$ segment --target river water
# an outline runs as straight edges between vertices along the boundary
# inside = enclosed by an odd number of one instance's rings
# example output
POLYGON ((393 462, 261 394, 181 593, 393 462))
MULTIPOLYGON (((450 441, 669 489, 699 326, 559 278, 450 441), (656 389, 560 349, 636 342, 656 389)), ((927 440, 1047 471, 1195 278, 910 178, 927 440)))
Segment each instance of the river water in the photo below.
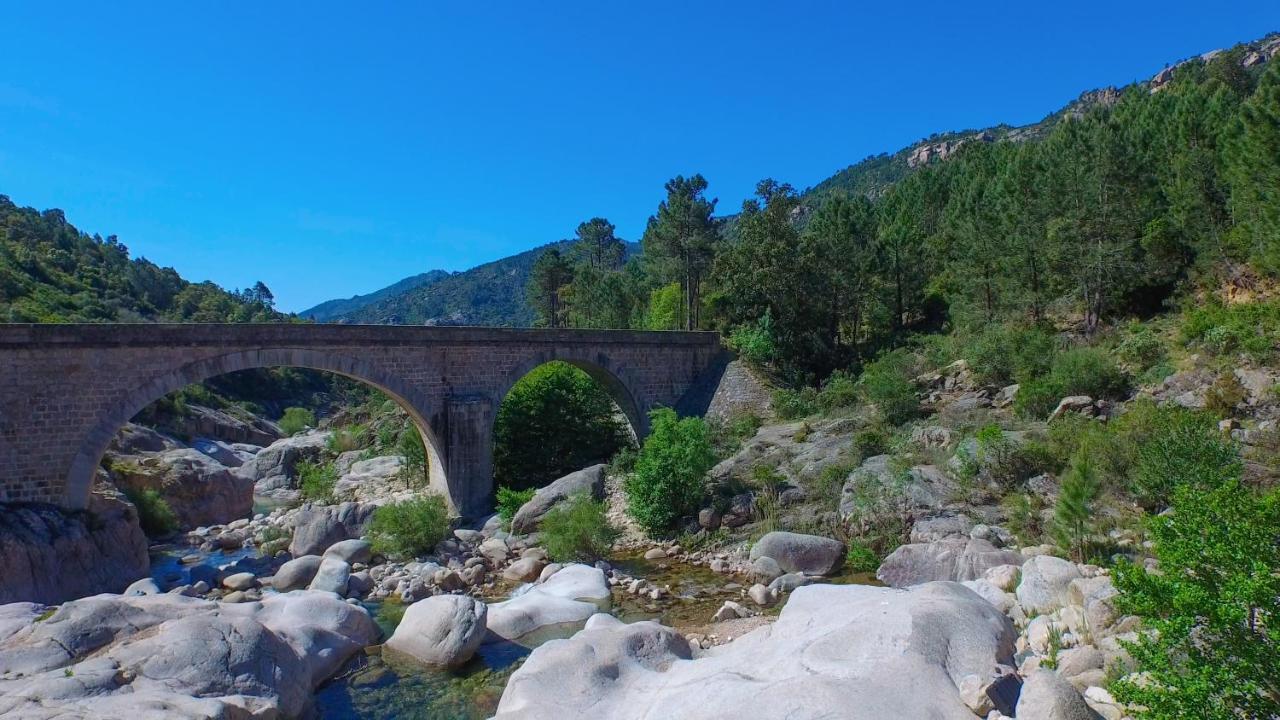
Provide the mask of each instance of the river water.
MULTIPOLYGON (((492 717, 508 679, 530 653, 529 649, 509 643, 483 645, 476 657, 464 667, 451 671, 429 670, 415 663, 381 655, 381 646, 373 646, 351 661, 337 676, 323 685, 316 694, 316 707, 322 720, 477 720, 492 717)), ((732 577, 716 574, 707 568, 671 560, 647 561, 636 551, 610 557, 610 563, 621 572, 671 590, 658 600, 630 595, 620 587, 614 588, 613 614, 627 622, 654 620, 682 629, 704 625, 725 600, 741 600, 741 587, 732 577)), ((254 548, 204 553, 199 563, 180 563, 193 549, 179 546, 156 546, 152 552, 152 576, 159 582, 186 583, 192 575, 233 564, 252 565, 261 560, 254 548)), ((382 630, 385 638, 391 635, 403 614, 404 606, 394 602, 364 603, 382 630)), ((867 576, 851 575, 831 579, 836 582, 869 582, 867 576)))

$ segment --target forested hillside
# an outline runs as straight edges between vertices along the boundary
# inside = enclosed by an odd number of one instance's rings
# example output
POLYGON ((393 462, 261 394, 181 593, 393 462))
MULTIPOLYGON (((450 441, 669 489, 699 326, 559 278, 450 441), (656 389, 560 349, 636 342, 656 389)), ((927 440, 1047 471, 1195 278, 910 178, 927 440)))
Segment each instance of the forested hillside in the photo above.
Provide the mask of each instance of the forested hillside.
POLYGON ((0 322, 128 322, 151 321, 190 322, 257 322, 283 320, 285 316, 273 310, 274 299, 269 289, 260 282, 245 291, 229 292, 210 282, 193 283, 183 279, 174 269, 160 267, 143 258, 130 258, 128 248, 114 237, 90 236, 69 223, 61 211, 17 207, 7 196, 0 195, 0 322))
POLYGON ((262 282, 241 292, 228 292, 210 282, 189 283, 172 268, 163 268, 144 258, 129 259, 129 250, 112 235, 103 239, 80 231, 58 210, 39 211, 14 205, 6 196, 0 194, 0 319, 7 323, 174 322, 195 323, 243 323, 285 319, 273 309, 274 297, 262 282))
POLYGON ((1224 302, 1242 292, 1265 296, 1280 265, 1280 64, 1274 61, 1280 38, 1273 37, 1181 63, 1145 83, 1091 93, 1032 128, 939 137, 898 155, 872 159, 803 195, 784 182, 765 178, 733 221, 733 233, 723 233, 701 177, 673 179, 643 238, 644 257, 603 275, 564 270, 534 279, 542 323, 580 325, 574 318, 608 318, 608 324, 653 327, 696 326, 723 330, 744 354, 774 368, 792 382, 815 383, 839 369, 852 369, 924 331, 979 329, 1003 322, 1034 325, 1051 322, 1087 338, 1114 320, 1151 315, 1191 298, 1197 303, 1224 302), (554 298, 562 311, 549 313, 554 298))

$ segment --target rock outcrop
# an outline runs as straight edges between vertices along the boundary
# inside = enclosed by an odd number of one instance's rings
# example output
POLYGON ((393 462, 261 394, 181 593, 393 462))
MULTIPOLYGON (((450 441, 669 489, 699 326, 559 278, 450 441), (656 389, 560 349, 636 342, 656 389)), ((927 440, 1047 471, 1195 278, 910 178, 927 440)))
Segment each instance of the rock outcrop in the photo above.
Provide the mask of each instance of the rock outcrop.
POLYGON ((989 541, 959 537, 950 537, 933 542, 908 544, 899 547, 886 557, 877 571, 877 579, 893 587, 905 587, 933 581, 967 581, 982 578, 987 571, 998 566, 1021 564, 1025 558, 1018 552, 998 549, 989 541))
POLYGON ((750 558, 753 562, 761 558, 772 558, 783 573, 802 573, 808 575, 830 575, 843 566, 846 550, 844 544, 836 540, 818 536, 779 531, 775 531, 766 534, 751 547, 750 558))
POLYGON ((579 628, 593 615, 611 606, 611 591, 603 570, 590 566, 574 564, 566 566, 541 583, 532 586, 526 591, 506 601, 489 605, 487 623, 489 641, 505 640, 534 646, 547 638, 563 635, 579 628))
POLYGON ((371 504, 346 502, 336 505, 305 505, 296 513, 294 534, 289 549, 293 556, 298 557, 323 553, 331 546, 341 541, 359 538, 364 535, 376 506, 371 504))
POLYGON ((542 518, 557 504, 578 493, 588 493, 595 499, 603 498, 605 481, 605 465, 599 464, 565 475, 546 486, 538 489, 530 500, 520 507, 512 518, 511 529, 514 534, 524 534, 535 531, 542 518))
POLYGON ((119 457, 111 465, 117 484, 124 488, 156 490, 173 511, 181 528, 188 528, 227 523, 247 516, 252 512, 254 487, 252 481, 235 473, 209 455, 192 448, 179 448, 146 455, 119 457))
POLYGON ((450 668, 462 665, 470 659, 482 644, 486 634, 487 605, 464 595, 439 595, 411 604, 386 646, 392 650, 409 656, 429 666, 450 668))
POLYGON ((555 717, 589 717, 605 720, 660 718, 783 717, 805 719, 935 718, 939 720, 974 720, 957 688, 970 676, 989 679, 1012 659, 1016 634, 1010 621, 970 590, 953 583, 929 583, 907 591, 854 585, 812 585, 796 589, 775 624, 759 628, 694 660, 687 642, 675 630, 650 622, 625 625, 608 616, 593 616, 583 633, 538 647, 513 675, 498 706, 496 720, 555 717))
POLYGON ((255 494, 281 501, 293 501, 299 498, 297 466, 300 461, 317 459, 325 449, 330 433, 324 432, 309 432, 276 441, 259 451, 253 458, 235 470, 236 474, 248 479, 253 483, 255 494))
POLYGON ((70 514, 54 506, 32 504, 0 507, 0 603, 27 601, 52 604, 103 592, 118 592, 147 574, 150 566, 146 539, 140 528, 136 509, 115 490, 101 483, 91 494, 88 512, 70 514))
MULTIPOLYGON (((224 604, 171 594, 130 597, 102 595, 65 604, 45 618, 39 606, 23 605, 18 610, 26 615, 24 628, 0 638, 0 716, 32 719, 118 717, 140 718, 299 717, 310 711, 314 689, 338 670, 349 657, 377 639, 378 629, 366 611, 326 593, 297 592, 270 596, 257 603, 224 604)), ((11 614, 0 607, 0 618, 14 619, 11 614)))

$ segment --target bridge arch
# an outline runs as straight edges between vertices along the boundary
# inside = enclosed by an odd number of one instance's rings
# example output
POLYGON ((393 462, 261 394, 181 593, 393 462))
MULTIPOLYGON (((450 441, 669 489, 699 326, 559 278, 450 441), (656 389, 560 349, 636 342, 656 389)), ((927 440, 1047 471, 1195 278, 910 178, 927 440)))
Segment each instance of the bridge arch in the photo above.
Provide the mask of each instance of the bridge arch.
MULTIPOLYGON (((501 404, 516 383, 538 367, 554 361, 564 362, 583 371, 604 389, 625 415, 637 440, 642 442, 648 431, 648 408, 640 405, 638 388, 642 387, 639 377, 626 364, 617 362, 604 353, 567 349, 553 349, 534 353, 515 365, 497 386, 492 401, 495 409, 501 404)), ((497 417, 496 411, 490 421, 489 433, 493 432, 497 417)))
POLYGON ((344 353, 300 348, 262 348, 230 353, 189 363, 165 372, 134 388, 100 416, 83 441, 71 464, 64 486, 64 507, 83 508, 87 503, 96 471, 111 442, 122 427, 146 407, 157 400, 192 384, 235 371, 273 367, 295 367, 331 372, 373 386, 387 395, 407 412, 421 434, 428 457, 431 489, 442 494, 454 505, 457 493, 448 484, 444 451, 428 419, 432 417, 434 408, 419 390, 373 363, 344 353))

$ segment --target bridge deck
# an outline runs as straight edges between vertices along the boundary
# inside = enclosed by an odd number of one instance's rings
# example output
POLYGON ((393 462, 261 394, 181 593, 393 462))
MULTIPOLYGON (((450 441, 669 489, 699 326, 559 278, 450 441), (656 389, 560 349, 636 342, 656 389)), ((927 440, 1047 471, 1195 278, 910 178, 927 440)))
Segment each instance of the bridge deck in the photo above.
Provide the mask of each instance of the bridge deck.
POLYGON ((719 344, 719 333, 703 331, 590 330, 451 326, 358 325, 306 323, 87 323, 65 324, 0 324, 0 348, 53 346, 68 347, 107 347, 186 346, 234 344, 318 346, 425 346, 440 345, 457 346, 475 344, 620 345, 700 346, 719 344))

